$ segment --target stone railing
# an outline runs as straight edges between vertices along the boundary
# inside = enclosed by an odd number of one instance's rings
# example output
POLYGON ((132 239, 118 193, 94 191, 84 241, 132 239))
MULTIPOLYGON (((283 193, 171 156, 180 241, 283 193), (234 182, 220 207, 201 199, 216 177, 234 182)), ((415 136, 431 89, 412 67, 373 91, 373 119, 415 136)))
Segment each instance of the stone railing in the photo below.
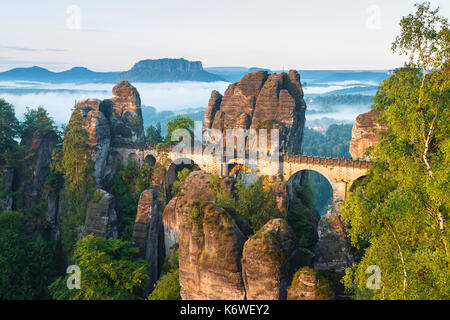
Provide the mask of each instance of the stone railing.
MULTIPOLYGON (((356 160, 345 158, 320 157, 318 156, 294 155, 286 153, 280 153, 279 158, 281 162, 308 164, 325 166, 342 167, 355 168, 368 169, 370 166, 370 161, 366 160, 356 160)), ((168 153, 171 152, 173 147, 160 144, 152 144, 143 142, 129 143, 112 142, 111 145, 112 148, 120 148, 140 150, 155 150, 158 152, 168 153)), ((191 154, 194 154, 196 150, 192 150, 191 154)), ((248 154, 247 151, 245 157, 248 158, 248 154)))
POLYGON ((344 167, 355 168, 368 169, 370 166, 370 161, 364 160, 356 160, 345 158, 320 157, 318 156, 293 155, 291 155, 286 153, 282 153, 284 154, 280 155, 281 161, 286 162, 306 164, 321 165, 325 166, 344 167))

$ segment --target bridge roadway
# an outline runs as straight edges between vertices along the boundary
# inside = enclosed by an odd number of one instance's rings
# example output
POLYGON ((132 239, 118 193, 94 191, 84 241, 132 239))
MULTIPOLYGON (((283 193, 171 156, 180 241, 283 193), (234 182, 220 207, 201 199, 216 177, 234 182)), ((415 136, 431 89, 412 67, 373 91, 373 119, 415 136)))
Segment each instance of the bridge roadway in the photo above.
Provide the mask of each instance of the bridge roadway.
POLYGON ((149 162, 158 162, 168 167, 168 172, 173 171, 172 176, 175 171, 175 166, 183 162, 191 161, 201 169, 209 173, 227 177, 233 171, 233 167, 239 164, 239 168, 257 175, 281 176, 285 181, 289 181, 296 173, 306 170, 316 171, 324 176, 329 182, 333 191, 333 201, 335 205, 344 200, 353 183, 358 179, 366 175, 370 166, 370 161, 349 159, 298 155, 293 155, 285 153, 280 153, 278 157, 262 157, 255 161, 250 161, 247 156, 241 157, 234 157, 227 161, 225 156, 219 158, 209 154, 206 149, 192 151, 190 150, 178 152, 174 152, 172 148, 141 143, 131 145, 119 144, 113 144, 111 147, 111 153, 114 159, 124 162, 131 158, 140 163, 149 162))

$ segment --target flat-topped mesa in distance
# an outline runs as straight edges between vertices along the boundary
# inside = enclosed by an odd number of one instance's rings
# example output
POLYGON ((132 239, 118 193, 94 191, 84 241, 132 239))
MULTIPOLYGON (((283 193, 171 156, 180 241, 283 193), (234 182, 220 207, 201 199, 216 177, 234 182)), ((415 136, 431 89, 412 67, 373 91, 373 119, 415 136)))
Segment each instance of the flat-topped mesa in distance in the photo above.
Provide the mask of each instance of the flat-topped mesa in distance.
POLYGON ((150 82, 154 83, 159 82, 198 81, 207 82, 226 81, 219 76, 208 72, 204 70, 201 61, 190 61, 183 59, 172 59, 167 58, 163 59, 150 59, 139 61, 129 70, 104 80, 104 82, 116 82, 124 80, 136 82, 150 82))
POLYGON ((223 96, 218 92, 214 90, 211 95, 207 109, 204 116, 203 130, 208 129, 219 129, 225 135, 226 129, 240 128, 245 129, 280 129, 279 136, 280 152, 288 152, 292 154, 301 154, 301 150, 305 120, 306 103, 303 98, 303 91, 300 81, 300 76, 297 71, 291 69, 288 73, 270 74, 266 71, 255 71, 244 76, 241 80, 230 85, 225 92, 223 96))

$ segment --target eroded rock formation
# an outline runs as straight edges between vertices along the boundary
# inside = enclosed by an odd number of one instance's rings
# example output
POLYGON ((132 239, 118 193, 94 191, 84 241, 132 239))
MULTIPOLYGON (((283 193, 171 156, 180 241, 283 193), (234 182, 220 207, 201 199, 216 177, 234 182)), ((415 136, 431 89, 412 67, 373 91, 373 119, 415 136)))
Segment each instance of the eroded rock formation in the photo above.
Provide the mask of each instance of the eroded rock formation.
POLYGON ((139 200, 136 219, 135 220, 132 238, 133 245, 137 246, 140 250, 141 254, 149 264, 149 268, 148 272, 149 276, 149 287, 152 288, 157 279, 159 274, 159 236, 160 218, 156 198, 156 194, 155 190, 150 189, 148 190, 144 190, 141 195, 139 200))
POLYGON ((242 273, 246 291, 246 298, 250 300, 275 300, 286 299, 286 291, 296 270, 306 262, 298 248, 297 240, 286 220, 280 219, 273 219, 268 222, 254 235, 246 241, 243 249, 242 268, 242 273))
POLYGON ((74 112, 81 112, 83 116, 85 124, 85 128, 88 132, 91 146, 92 146, 92 158, 94 162, 94 175, 97 188, 107 188, 111 181, 115 173, 114 160, 110 151, 112 144, 126 144, 144 142, 144 132, 140 96, 136 89, 128 81, 123 81, 112 88, 113 98, 105 100, 88 99, 77 101, 74 112))
POLYGON ((347 229, 344 223, 338 214, 327 214, 320 219, 318 227, 318 241, 315 248, 314 269, 319 270, 333 270, 342 272, 345 268, 350 267, 355 260, 355 254, 351 246, 351 244, 347 235, 347 229))
POLYGON ((221 208, 210 202, 193 203, 191 213, 183 215, 183 219, 180 225, 179 241, 179 255, 180 275, 181 295, 183 299, 221 299, 240 300, 245 298, 245 291, 241 271, 241 263, 242 249, 246 238, 237 225, 233 218, 221 208))
POLYGON ((240 128, 245 129, 280 129, 280 151, 289 152, 293 154, 300 154, 302 142, 306 106, 300 81, 300 77, 297 71, 292 70, 288 73, 270 74, 266 71, 256 71, 246 75, 238 82, 231 84, 225 92, 223 96, 216 91, 212 92, 207 109, 205 113, 203 129, 217 129, 225 133, 226 129, 240 128))
POLYGON ((37 201, 39 201, 41 190, 45 181, 48 171, 47 171, 51 161, 52 152, 58 143, 58 135, 53 131, 48 131, 41 136, 37 135, 37 136, 24 137, 21 142, 21 145, 30 149, 33 153, 32 157, 26 160, 27 169, 30 169, 30 173, 22 183, 23 185, 23 195, 24 209, 30 208, 37 201))
POLYGON ((204 70, 200 61, 190 61, 183 59, 173 59, 165 58, 163 59, 149 59, 140 61, 134 65, 131 69, 114 76, 106 81, 113 82, 124 80, 139 82, 165 82, 188 81, 201 81, 205 82, 220 81, 225 81, 220 76, 207 72, 204 70))
POLYGON ((378 141, 379 134, 387 129, 385 125, 377 122, 379 116, 379 112, 369 111, 369 112, 358 115, 353 126, 352 131, 352 138, 350 142, 350 153, 353 159, 360 159, 367 158, 366 153, 367 149, 377 143, 378 141))
POLYGON ((111 141, 110 124, 104 113, 100 109, 101 100, 87 99, 76 103, 76 109, 74 112, 78 110, 81 111, 85 124, 85 128, 89 135, 89 139, 91 147, 91 155, 94 162, 94 176, 97 187, 101 187, 104 183, 103 179, 107 160, 109 153, 111 141))
MULTIPOLYGON (((164 230, 165 256, 168 257, 170 248, 178 242, 179 228, 183 215, 189 215, 191 210, 190 204, 195 200, 212 201, 216 201, 216 195, 211 188, 210 183, 210 175, 206 172, 197 170, 192 172, 186 179, 182 186, 180 193, 171 199, 164 209, 162 219, 164 230)), ((231 190, 232 182, 230 178, 226 178, 221 180, 221 187, 231 190)))
POLYGON ((14 169, 4 169, 0 171, 0 181, 1 185, 0 186, 3 190, 2 191, 2 196, 0 199, 0 211, 7 211, 12 210, 13 200, 12 192, 14 173, 14 169))
POLYGON ((89 202, 86 214, 85 227, 85 235, 92 234, 97 237, 114 238, 118 238, 117 221, 117 215, 114 206, 114 196, 105 191, 100 189, 96 189, 93 199, 89 202))
POLYGON ((318 276, 317 272, 307 267, 302 268, 296 272, 293 278, 292 283, 288 289, 287 294, 287 300, 329 300, 334 298, 334 295, 331 284, 327 280, 323 278, 318 276))

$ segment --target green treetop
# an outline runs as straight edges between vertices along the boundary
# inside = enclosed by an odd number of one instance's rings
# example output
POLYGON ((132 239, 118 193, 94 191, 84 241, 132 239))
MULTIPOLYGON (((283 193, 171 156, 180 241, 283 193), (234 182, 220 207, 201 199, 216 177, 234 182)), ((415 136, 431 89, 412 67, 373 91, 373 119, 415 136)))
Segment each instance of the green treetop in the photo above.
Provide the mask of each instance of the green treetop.
POLYGON ((365 242, 364 254, 359 264, 348 270, 344 281, 347 288, 352 289, 359 298, 393 299, 450 299, 450 264, 447 226, 449 206, 449 171, 450 128, 449 124, 450 70, 448 66, 448 46, 443 45, 442 35, 448 35, 447 20, 437 16, 437 10, 429 10, 429 4, 416 5, 417 12, 401 20, 402 33, 395 41, 393 47, 413 56, 418 52, 420 62, 410 64, 397 70, 381 84, 375 98, 373 108, 381 112, 379 120, 385 123, 389 130, 381 136, 377 145, 369 152, 373 159, 369 174, 344 203, 342 215, 351 224, 350 235, 353 244, 357 246, 365 242), (381 290, 367 289, 367 268, 371 265, 379 266, 381 273, 381 290))

